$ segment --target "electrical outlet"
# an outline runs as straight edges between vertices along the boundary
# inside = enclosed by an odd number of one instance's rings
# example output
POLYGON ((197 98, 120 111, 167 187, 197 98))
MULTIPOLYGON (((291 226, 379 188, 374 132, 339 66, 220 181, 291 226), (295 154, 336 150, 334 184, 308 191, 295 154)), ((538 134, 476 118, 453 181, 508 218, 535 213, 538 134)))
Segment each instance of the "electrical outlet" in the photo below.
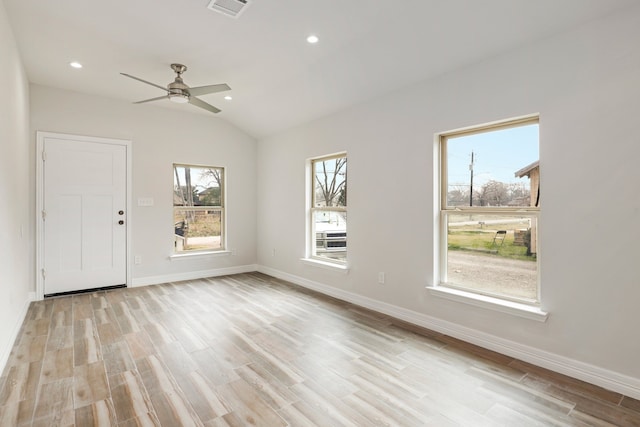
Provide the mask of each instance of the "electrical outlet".
POLYGON ((137 266, 138 265, 142 264, 142 260, 141 256, 135 256, 134 258, 134 262, 137 266))
POLYGON ((272 256, 275 257, 276 255, 276 250, 274 247, 272 250, 272 256))
POLYGON ((379 272, 378 275, 378 283, 380 284, 384 284, 385 282, 385 273, 383 272, 379 272))

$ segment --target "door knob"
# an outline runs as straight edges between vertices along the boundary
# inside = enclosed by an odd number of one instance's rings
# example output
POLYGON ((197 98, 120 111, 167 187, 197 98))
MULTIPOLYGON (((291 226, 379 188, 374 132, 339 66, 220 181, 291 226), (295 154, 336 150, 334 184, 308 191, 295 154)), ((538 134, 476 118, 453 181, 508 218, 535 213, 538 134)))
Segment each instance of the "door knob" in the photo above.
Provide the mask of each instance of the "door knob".
POLYGON ((124 213, 124 211, 123 210, 119 210, 118 213, 119 215, 123 215, 124 213))
POLYGON ((124 221, 123 220, 119 220, 118 223, 119 225, 123 225, 124 223, 124 221))

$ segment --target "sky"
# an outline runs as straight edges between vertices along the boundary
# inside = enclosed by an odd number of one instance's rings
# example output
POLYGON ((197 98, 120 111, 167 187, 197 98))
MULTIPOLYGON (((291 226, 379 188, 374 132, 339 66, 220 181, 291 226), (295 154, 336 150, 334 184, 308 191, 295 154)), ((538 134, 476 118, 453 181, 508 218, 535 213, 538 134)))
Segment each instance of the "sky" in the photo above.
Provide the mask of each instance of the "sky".
MULTIPOLYGON (((207 188, 216 187, 218 186, 217 183, 211 176, 203 175, 201 171, 208 169, 216 169, 212 167, 203 167, 191 166, 191 176, 192 186, 199 191, 201 191, 207 188)), ((185 167, 181 165, 175 165, 174 172, 174 185, 176 185, 176 180, 175 171, 176 167, 177 169, 181 187, 186 185, 185 171, 185 167)))
POLYGON ((447 139, 448 172, 448 182, 450 189, 453 184, 470 185, 470 173, 471 153, 474 152, 474 190, 488 181, 493 180, 509 183, 521 182, 528 186, 528 178, 515 178, 514 173, 539 159, 539 147, 538 124, 522 126, 447 139))

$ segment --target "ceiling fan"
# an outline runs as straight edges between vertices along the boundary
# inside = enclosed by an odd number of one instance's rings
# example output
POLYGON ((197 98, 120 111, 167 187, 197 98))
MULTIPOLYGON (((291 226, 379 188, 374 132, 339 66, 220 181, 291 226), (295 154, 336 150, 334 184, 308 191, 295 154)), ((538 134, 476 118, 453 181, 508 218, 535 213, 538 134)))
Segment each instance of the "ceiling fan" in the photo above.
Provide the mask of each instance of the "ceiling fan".
POLYGON ((135 104, 144 103, 164 99, 168 99, 173 102, 180 103, 189 103, 197 107, 199 107, 214 113, 220 112, 221 110, 195 97, 197 96, 231 90, 227 84, 219 84, 203 86, 191 88, 184 83, 181 76, 188 68, 184 65, 175 63, 170 66, 176 74, 175 80, 168 84, 166 88, 134 76, 124 73, 119 73, 125 76, 161 89, 167 92, 166 95, 136 102, 135 104))

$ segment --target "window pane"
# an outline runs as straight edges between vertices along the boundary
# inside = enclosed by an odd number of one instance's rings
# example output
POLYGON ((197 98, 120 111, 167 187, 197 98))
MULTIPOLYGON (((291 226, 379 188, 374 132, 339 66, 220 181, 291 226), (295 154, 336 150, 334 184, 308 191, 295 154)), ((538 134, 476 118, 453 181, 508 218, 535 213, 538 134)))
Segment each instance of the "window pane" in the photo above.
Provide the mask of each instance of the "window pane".
POLYGON ((516 299, 532 301, 537 300, 537 222, 535 217, 512 215, 474 215, 456 213, 447 215, 447 284, 481 293, 516 299))
POLYGON ((174 218, 175 248, 176 252, 196 250, 218 249, 222 249, 222 212, 219 210, 201 210, 176 208, 174 211, 174 218))
POLYGON ((461 206, 509 207, 530 206, 539 206, 539 169, 538 165, 539 151, 538 123, 466 135, 448 137, 446 142, 447 164, 447 207, 461 206))
POLYGON ((314 255, 327 258, 346 262, 347 250, 347 241, 346 212, 326 211, 319 210, 314 212, 313 216, 314 220, 314 228, 315 238, 314 255))
POLYGON ((222 206, 222 195, 223 169, 212 167, 201 167, 185 165, 174 165, 174 195, 173 202, 174 206, 222 206))
POLYGON ((339 157, 339 158, 324 160, 318 160, 313 162, 314 193, 315 207, 347 206, 347 161, 346 157, 339 157))

